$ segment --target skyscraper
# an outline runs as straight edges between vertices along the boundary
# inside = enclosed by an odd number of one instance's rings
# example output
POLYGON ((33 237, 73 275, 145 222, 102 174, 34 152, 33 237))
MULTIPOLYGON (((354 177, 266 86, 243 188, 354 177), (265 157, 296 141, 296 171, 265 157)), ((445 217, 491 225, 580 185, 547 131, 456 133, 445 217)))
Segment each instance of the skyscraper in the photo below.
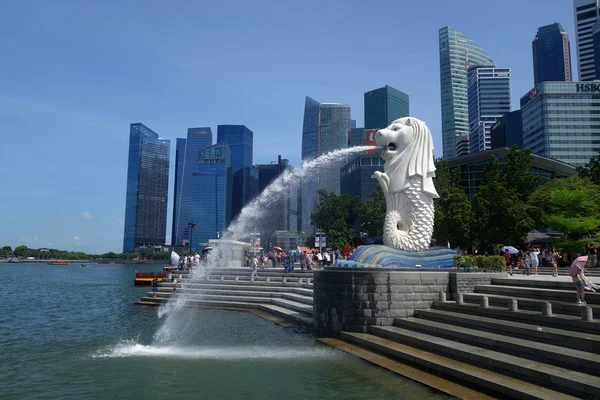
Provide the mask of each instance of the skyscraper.
MULTIPOLYGON (((592 31, 593 35, 594 55, 595 59, 600 60, 600 20, 594 24, 592 31)), ((599 62, 595 64, 595 78, 596 80, 600 80, 600 62, 599 62)))
POLYGON ((559 23, 552 23, 554 24, 539 27, 536 36, 532 43, 534 78, 534 85, 547 81, 572 81, 571 68, 569 39, 567 34, 559 23))
POLYGON ((197 250, 201 243, 207 243, 209 239, 217 238, 218 232, 222 234, 231 221, 232 189, 231 161, 232 155, 229 147, 226 142, 219 142, 200 151, 197 156, 197 168, 192 174, 189 200, 193 198, 193 204, 187 204, 182 198, 181 207, 182 211, 189 207, 190 211, 189 217, 196 225, 193 234, 193 242, 191 246, 193 251, 197 250))
POLYGON ((387 85, 381 88, 372 90, 364 94, 364 127, 367 129, 381 129, 387 127, 396 119, 409 116, 409 96, 406 94, 390 86, 387 85))
POLYGON ((159 137, 157 133, 140 123, 130 124, 130 133, 125 214, 124 229, 123 252, 135 252, 135 246, 165 244, 166 228, 170 148, 170 141, 159 137))
POLYGON ((520 99, 522 118, 523 144, 535 154, 556 159, 575 166, 582 166, 589 162, 592 157, 597 156, 600 151, 600 122, 596 121, 600 111, 600 82, 575 82, 546 82, 539 84, 520 99))
POLYGON ((477 44, 460 32, 447 26, 439 30, 440 77, 441 91, 442 125, 443 158, 451 158, 456 156, 456 147, 460 139, 466 140, 469 134, 468 100, 467 91, 467 69, 469 65, 493 63, 493 61, 477 44))
POLYGON ((172 231, 172 245, 181 246, 185 241, 189 240, 189 235, 188 224, 196 213, 195 209, 202 206, 194 196, 197 192, 193 186, 195 181, 193 177, 198 168, 198 159, 200 151, 212 145, 212 131, 210 127, 188 128, 186 139, 178 138, 176 143, 175 176, 172 231))
POLYGON ((592 36, 592 27, 598 20, 600 5, 600 0, 573 0, 574 8, 574 14, 577 44, 578 75, 579 81, 588 81, 596 79, 595 68, 595 61, 594 48, 592 36))
POLYGON ((257 171, 251 171, 253 162, 253 132, 244 125, 219 125, 217 129, 217 142, 227 142, 231 151, 231 169, 236 183, 233 187, 232 200, 232 218, 236 217, 244 206, 250 202, 256 195, 258 190, 257 171), (246 168, 246 172, 241 171, 246 168))
POLYGON ((468 70, 468 105, 469 127, 469 143, 470 153, 473 153, 486 150, 491 148, 491 143, 490 130, 492 125, 505 114, 511 111, 511 80, 510 69, 506 68, 498 68, 493 64, 486 64, 482 65, 472 65, 468 70))
MULTIPOLYGON (((302 161, 309 161, 334 150, 348 147, 348 137, 350 130, 350 106, 346 104, 334 103, 320 103, 307 96, 305 102, 305 107, 302 142, 302 161)), ((346 160, 331 163, 328 167, 320 167, 311 175, 311 179, 302 188, 302 229, 308 232, 311 228, 310 215, 317 205, 317 190, 321 189, 338 194, 340 193, 340 167, 345 164, 346 160)))

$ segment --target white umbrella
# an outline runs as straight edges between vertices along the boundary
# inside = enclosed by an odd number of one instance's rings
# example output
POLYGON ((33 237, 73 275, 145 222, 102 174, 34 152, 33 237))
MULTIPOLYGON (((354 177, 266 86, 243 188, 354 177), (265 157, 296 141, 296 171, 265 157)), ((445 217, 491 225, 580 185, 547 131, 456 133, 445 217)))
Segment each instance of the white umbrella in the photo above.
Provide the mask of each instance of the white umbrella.
POLYGON ((509 252, 509 254, 518 254, 519 252, 519 250, 512 246, 505 246, 501 248, 502 252, 505 252, 507 249, 509 252))

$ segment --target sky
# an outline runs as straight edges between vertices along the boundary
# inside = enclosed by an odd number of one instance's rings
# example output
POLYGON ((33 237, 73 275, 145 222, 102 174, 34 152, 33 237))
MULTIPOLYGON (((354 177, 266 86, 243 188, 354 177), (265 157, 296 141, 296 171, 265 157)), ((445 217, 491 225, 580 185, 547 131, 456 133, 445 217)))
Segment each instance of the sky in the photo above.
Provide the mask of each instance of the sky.
POLYGON ((501 2, 466 0, 397 1, 314 0, 294 1, 154 1, 6 0, 0 14, 0 207, 0 246, 48 247, 93 253, 122 252, 129 129, 129 123, 141 122, 171 141, 171 175, 167 226, 171 220, 175 138, 185 136, 188 127, 211 126, 215 138, 218 124, 244 124, 254 132, 254 164, 264 164, 277 159, 278 153, 299 167, 304 100, 307 95, 318 101, 348 103, 359 128, 363 122, 363 93, 388 84, 409 94, 411 115, 426 122, 434 138, 434 145, 441 156, 441 123, 438 30, 449 24, 479 44, 499 66, 512 68, 513 109, 518 108, 519 98, 533 87, 531 43, 539 26, 560 22, 570 37, 574 77, 576 73, 576 48, 572 2, 568 0, 505 0, 501 2))

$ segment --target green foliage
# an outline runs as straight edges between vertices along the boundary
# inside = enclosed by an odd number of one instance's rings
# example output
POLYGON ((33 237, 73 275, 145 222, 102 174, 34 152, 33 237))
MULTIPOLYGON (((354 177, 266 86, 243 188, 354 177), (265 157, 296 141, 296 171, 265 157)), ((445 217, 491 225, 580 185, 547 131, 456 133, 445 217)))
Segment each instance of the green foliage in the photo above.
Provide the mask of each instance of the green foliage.
POLYGON ((311 213, 311 220, 315 226, 327 232, 331 230, 339 219, 342 218, 347 226, 353 226, 358 216, 361 205, 359 197, 352 197, 346 194, 338 195, 334 193, 330 193, 324 190, 318 190, 319 200, 318 207, 311 213))
POLYGON ((580 166, 576 168, 580 178, 587 179, 591 181, 596 185, 600 185, 600 154, 599 156, 593 157, 590 160, 585 166, 580 166))
POLYGON ((577 239, 593 235, 600 230, 600 187, 588 179, 577 177, 552 179, 545 185, 537 190, 530 196, 529 204, 543 211, 540 215, 539 221, 540 225, 565 233, 569 239, 577 239))
MULTIPOLYGON (((479 187, 472 204, 474 215, 473 229, 475 240, 482 248, 490 248, 493 244, 504 243, 519 243, 523 241, 528 233, 534 226, 535 221, 532 216, 536 213, 523 199, 523 193, 518 193, 515 185, 511 184, 511 176, 506 176, 502 166, 493 155, 484 168, 483 182, 479 187)), ((523 166, 517 165, 506 169, 510 171, 520 170, 523 166)), ((522 180, 529 186, 529 179, 522 180)))
POLYGON ((340 249, 344 246, 350 243, 350 241, 354 234, 354 230, 348 226, 343 218, 339 218, 327 232, 328 247, 336 249, 340 249))
POLYGON ((363 202, 360 210, 361 224, 361 232, 366 232, 368 235, 377 237, 382 236, 386 209, 385 197, 379 184, 372 194, 372 199, 363 202))
POLYGON ((20 257, 27 257, 28 255, 28 250, 27 246, 23 245, 16 246, 13 252, 15 256, 20 257))
POLYGON ((461 268, 477 266, 477 262, 474 256, 470 255, 458 255, 454 257, 453 262, 454 266, 458 268, 461 268))
POLYGON ((440 197, 434 200, 435 211, 434 230, 433 236, 439 244, 444 244, 448 242, 453 246, 468 247, 471 243, 471 225, 473 221, 473 215, 471 205, 463 189, 460 185, 460 177, 458 168, 450 169, 446 161, 441 158, 435 161, 436 167, 436 176, 433 180, 437 191, 440 197))
POLYGON ((484 269, 488 271, 501 272, 505 270, 505 261, 503 256, 478 256, 475 257, 477 264, 479 268, 484 269))
MULTIPOLYGON (((103 254, 88 254, 84 252, 76 251, 68 251, 53 249, 37 249, 29 248, 25 245, 21 245, 16 247, 12 253, 16 256, 21 258, 32 257, 36 259, 52 259, 75 260, 107 259, 112 260, 122 259, 123 260, 139 258, 139 253, 118 253, 110 252, 103 254)), ((158 253, 150 253, 144 254, 144 258, 152 260, 168 260, 170 257, 170 252, 162 252, 158 253)), ((0 256, 5 257, 11 254, 11 246, 4 246, 0 251, 0 256)))

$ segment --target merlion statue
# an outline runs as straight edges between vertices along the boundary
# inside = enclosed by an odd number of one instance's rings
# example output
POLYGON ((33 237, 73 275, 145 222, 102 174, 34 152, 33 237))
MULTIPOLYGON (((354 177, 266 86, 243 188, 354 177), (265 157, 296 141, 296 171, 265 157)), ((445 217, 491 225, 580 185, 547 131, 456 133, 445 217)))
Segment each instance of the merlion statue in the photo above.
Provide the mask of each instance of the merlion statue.
POLYGON ((386 202, 386 212, 384 226, 383 239, 384 245, 403 250, 418 251, 428 249, 433 231, 434 223, 434 199, 439 197, 432 180, 435 175, 435 168, 433 160, 433 147, 431 133, 423 121, 411 117, 397 119, 387 128, 379 130, 375 136, 376 145, 383 146, 381 157, 385 160, 384 172, 375 171, 375 176, 383 191, 386 202))

